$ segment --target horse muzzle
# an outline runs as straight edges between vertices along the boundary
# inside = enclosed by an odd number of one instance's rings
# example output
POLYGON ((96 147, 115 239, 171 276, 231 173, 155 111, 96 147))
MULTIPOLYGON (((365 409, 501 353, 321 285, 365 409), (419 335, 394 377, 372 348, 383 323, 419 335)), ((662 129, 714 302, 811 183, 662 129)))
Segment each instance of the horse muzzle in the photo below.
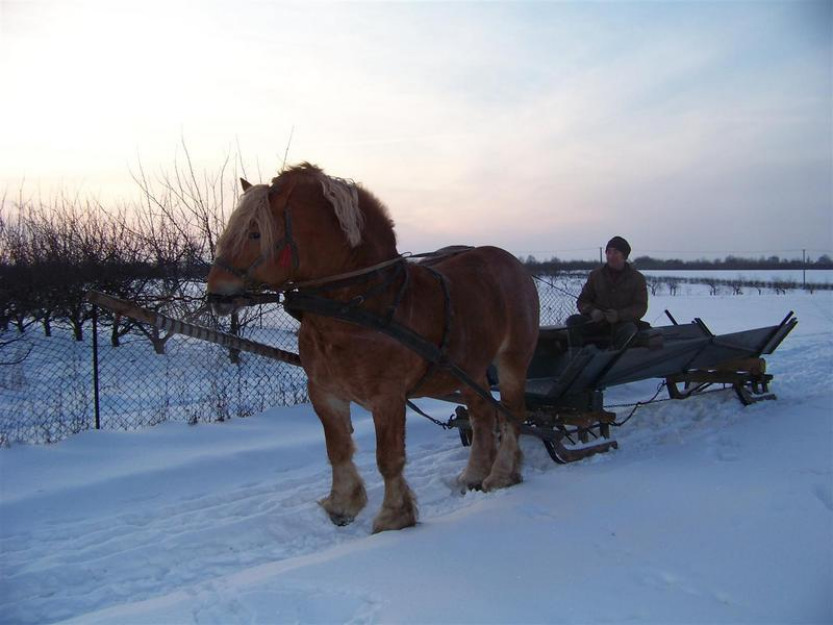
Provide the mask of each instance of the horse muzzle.
POLYGON ((236 294, 225 294, 210 292, 206 296, 206 300, 215 314, 221 316, 227 316, 231 314, 239 307, 236 302, 238 295, 236 294))

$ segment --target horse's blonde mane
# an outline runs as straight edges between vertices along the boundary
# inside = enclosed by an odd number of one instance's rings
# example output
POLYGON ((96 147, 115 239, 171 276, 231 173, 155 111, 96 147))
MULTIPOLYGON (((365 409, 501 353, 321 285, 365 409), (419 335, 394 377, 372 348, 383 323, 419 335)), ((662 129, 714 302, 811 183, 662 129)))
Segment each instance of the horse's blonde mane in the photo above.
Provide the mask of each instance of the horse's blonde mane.
MULTIPOLYGON (((253 227, 259 231, 261 252, 266 258, 274 255, 277 243, 275 218, 270 205, 270 185, 258 184, 250 187, 240 196, 237 206, 230 216, 224 232, 218 239, 216 248, 217 256, 234 256, 243 248, 253 227)), ((359 189, 353 181, 329 176, 317 167, 305 163, 284 172, 272 181, 273 185, 282 183, 283 176, 302 175, 314 179, 321 187, 324 198, 329 202, 351 248, 357 247, 362 241, 362 235, 365 224, 365 216, 359 204, 359 189)), ((387 214, 381 203, 378 208, 387 219, 387 214)), ((290 208, 292 203, 289 198, 290 208)))
POLYGON ((217 256, 234 255, 240 251, 248 239, 251 226, 256 227, 260 234, 261 253, 267 256, 274 254, 276 245, 276 233, 275 222, 269 201, 270 186, 263 184, 250 186, 240 197, 237 206, 231 215, 224 231, 217 241, 217 256))
POLYGON ((350 247, 356 248, 362 241, 362 232, 364 224, 364 215, 359 208, 358 192, 355 183, 342 179, 328 176, 320 172, 319 179, 325 197, 331 204, 342 229, 347 237, 350 247))

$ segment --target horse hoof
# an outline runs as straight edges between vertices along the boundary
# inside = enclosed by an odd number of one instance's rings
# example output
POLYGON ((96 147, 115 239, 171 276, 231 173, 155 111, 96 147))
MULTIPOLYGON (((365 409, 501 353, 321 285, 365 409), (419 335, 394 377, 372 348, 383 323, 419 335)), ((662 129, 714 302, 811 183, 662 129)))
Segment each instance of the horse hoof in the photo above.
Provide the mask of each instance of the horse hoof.
POLYGON ((355 515, 347 512, 331 508, 330 498, 326 497, 318 502, 327 513, 332 523, 337 526, 342 527, 351 524, 355 519, 355 515))
POLYGON ((395 521, 385 520, 380 520, 378 519, 374 521, 372 533, 375 534, 385 531, 398 530, 417 525, 415 516, 408 518, 404 517, 395 521))
POLYGON ((350 524, 354 521, 355 517, 348 515, 344 514, 332 513, 328 513, 330 519, 333 524, 340 527, 346 526, 350 524))
POLYGON ((387 509, 383 508, 374 520, 373 529, 374 534, 384 531, 393 530, 399 530, 416 525, 417 521, 417 510, 415 505, 411 504, 397 510, 387 509))
POLYGON ((508 476, 489 476, 483 481, 482 488, 483 491, 488 492, 504 488, 507 488, 522 482, 522 476, 518 473, 514 473, 508 476))
POLYGON ((460 489, 461 494, 471 491, 483 491, 483 481, 468 481, 460 479, 458 482, 460 489))
POLYGON ((457 482, 460 488, 461 494, 464 494, 469 491, 479 491, 483 490, 484 477, 468 477, 465 471, 457 477, 457 482))

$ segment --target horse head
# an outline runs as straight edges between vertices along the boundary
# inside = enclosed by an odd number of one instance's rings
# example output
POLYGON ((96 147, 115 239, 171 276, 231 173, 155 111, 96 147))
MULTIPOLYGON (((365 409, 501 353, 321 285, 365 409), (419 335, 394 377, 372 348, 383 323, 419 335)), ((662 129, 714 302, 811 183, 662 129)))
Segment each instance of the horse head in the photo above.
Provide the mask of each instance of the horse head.
MULTIPOLYGON (((217 241, 215 261, 208 276, 207 291, 217 314, 228 314, 233 311, 232 299, 253 288, 281 289, 292 283, 329 276, 354 269, 356 264, 377 262, 379 235, 374 235, 371 242, 365 239, 366 215, 370 214, 374 224, 379 223, 378 214, 391 234, 380 236, 386 246, 396 253, 392 224, 384 208, 375 198, 352 183, 325 175, 319 168, 306 163, 284 172, 272 180, 272 185, 253 185, 241 179, 243 191, 224 231, 217 241)), ((389 250, 380 253, 391 255, 389 250)))

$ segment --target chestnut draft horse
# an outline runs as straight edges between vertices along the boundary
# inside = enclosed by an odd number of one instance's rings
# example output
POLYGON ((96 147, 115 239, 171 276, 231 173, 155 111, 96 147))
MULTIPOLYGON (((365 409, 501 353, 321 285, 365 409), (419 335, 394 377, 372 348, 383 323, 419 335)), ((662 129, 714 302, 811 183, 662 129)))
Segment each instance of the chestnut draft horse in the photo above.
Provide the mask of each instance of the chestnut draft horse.
POLYGON ((404 479, 406 398, 413 397, 441 397, 459 390, 469 411, 473 431, 469 462, 458 478, 462 488, 490 490, 521 482, 520 426, 525 417, 525 376, 536 345, 539 327, 539 300, 533 280, 516 257, 496 247, 479 247, 424 263, 406 262, 397 252, 393 223, 381 201, 357 184, 325 175, 320 169, 305 162, 278 175, 270 185, 252 185, 242 180, 244 192, 217 244, 217 259, 209 274, 207 291, 217 313, 228 314, 233 310, 232 298, 255 286, 296 293, 313 292, 330 302, 337 301, 385 321, 402 325, 443 350, 444 359, 462 370, 482 388, 488 389, 487 370, 493 364, 498 372, 502 410, 451 374, 449 367, 431 363, 383 332, 308 310, 303 312, 298 339, 300 360, 308 378, 309 397, 324 429, 332 477, 331 493, 320 502, 336 525, 350 524, 367 502, 365 487, 354 465, 350 401, 372 412, 377 438, 377 463, 385 485, 383 505, 374 521, 373 532, 410 527, 418 521, 414 495, 404 479))

